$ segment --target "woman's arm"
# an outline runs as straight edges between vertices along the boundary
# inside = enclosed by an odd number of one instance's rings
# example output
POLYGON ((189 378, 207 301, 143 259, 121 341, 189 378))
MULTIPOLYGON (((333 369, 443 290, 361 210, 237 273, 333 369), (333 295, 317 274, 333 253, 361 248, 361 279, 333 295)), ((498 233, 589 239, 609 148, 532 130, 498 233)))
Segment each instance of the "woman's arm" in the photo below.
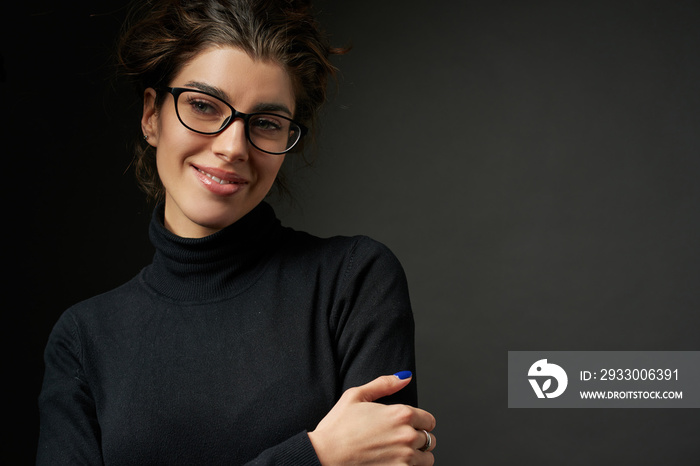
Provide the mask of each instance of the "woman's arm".
POLYGON ((39 399, 40 419, 40 430, 36 465, 48 465, 103 464, 100 443, 100 431, 97 419, 93 395, 84 379, 80 345, 75 324, 69 314, 64 314, 58 321, 51 334, 44 353, 45 369, 43 384, 39 399))
POLYGON ((436 438, 430 433, 430 451, 420 451, 427 443, 426 431, 431 432, 435 426, 435 419, 431 414, 417 407, 417 387, 414 377, 385 376, 399 369, 415 372, 414 323, 405 274, 398 260, 391 251, 382 244, 365 237, 357 237, 348 260, 331 318, 331 328, 335 333, 339 372, 345 392, 334 407, 309 436, 322 465, 349 464, 432 464, 436 438))
POLYGON ((346 267, 338 284, 330 320, 330 328, 334 335, 338 375, 343 390, 361 386, 379 377, 399 371, 411 371, 414 375, 411 384, 394 394, 381 398, 383 404, 397 403, 418 406, 414 335, 415 329, 406 276, 400 263, 392 251, 382 244, 367 237, 360 236, 355 238, 353 246, 345 262, 346 267))

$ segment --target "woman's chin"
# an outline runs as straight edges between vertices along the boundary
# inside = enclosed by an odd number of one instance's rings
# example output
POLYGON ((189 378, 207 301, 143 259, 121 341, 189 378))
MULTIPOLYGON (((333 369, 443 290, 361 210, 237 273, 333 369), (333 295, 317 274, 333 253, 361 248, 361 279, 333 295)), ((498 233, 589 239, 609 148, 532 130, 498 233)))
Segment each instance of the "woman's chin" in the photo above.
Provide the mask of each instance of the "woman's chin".
POLYGON ((179 236, 184 237, 195 238, 208 236, 221 230, 236 222, 245 215, 230 209, 223 211, 215 211, 199 208, 201 209, 192 209, 191 212, 176 212, 181 215, 169 215, 166 208, 165 225, 170 231, 179 236))
POLYGON ((239 213, 230 211, 216 215, 214 214, 206 215, 200 213, 192 218, 193 228, 198 228, 207 233, 204 236, 212 234, 233 224, 246 214, 240 215, 239 213))
POLYGON ((233 198, 229 197, 225 199, 193 195, 185 196, 181 199, 175 199, 166 195, 165 208, 166 227, 179 236, 188 237, 202 237, 210 235, 238 221, 256 207, 262 199, 259 200, 250 196, 233 198))

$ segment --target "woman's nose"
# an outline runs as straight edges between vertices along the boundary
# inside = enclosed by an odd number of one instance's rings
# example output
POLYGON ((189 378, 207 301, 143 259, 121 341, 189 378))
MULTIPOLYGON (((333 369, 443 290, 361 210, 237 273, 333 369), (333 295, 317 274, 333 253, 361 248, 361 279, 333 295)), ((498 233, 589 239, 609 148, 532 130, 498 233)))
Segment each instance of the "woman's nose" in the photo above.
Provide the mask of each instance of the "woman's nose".
POLYGON ((248 160, 249 144, 246 136, 245 123, 241 118, 235 120, 223 131, 215 136, 212 148, 216 155, 230 162, 248 160))

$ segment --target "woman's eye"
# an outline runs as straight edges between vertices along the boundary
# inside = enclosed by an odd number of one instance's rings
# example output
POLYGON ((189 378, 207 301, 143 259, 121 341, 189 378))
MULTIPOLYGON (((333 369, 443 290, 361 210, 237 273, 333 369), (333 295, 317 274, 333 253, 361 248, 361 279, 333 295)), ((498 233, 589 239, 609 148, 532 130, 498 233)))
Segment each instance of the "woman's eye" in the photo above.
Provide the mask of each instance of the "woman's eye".
POLYGON ((216 109, 206 101, 194 100, 189 102, 190 106, 193 111, 197 113, 208 114, 215 113, 216 109))
POLYGON ((207 98, 201 95, 198 95, 193 92, 191 93, 186 93, 181 100, 180 110, 188 113, 193 116, 201 118, 220 118, 225 113, 222 104, 212 99, 207 98))
POLYGON ((281 124, 277 121, 270 118, 256 118, 251 122, 254 128, 257 129, 267 131, 277 131, 282 128, 281 124))

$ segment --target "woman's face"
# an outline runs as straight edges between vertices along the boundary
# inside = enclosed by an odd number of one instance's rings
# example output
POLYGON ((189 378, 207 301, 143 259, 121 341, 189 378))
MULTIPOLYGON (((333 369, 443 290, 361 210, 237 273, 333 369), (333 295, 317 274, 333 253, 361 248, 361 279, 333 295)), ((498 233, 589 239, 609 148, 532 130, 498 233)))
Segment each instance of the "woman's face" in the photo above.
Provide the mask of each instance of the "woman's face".
MULTIPOLYGON (((160 110, 155 107, 155 91, 149 88, 145 94, 142 124, 148 143, 155 147, 158 173, 165 189, 165 227, 181 237, 202 237, 213 233, 239 220, 260 203, 272 187, 285 156, 263 153, 252 146, 246 138, 243 120, 237 119, 221 133, 214 135, 204 135, 193 132, 182 125, 177 116, 172 94, 167 95, 160 110)), ((249 113, 274 107, 276 113, 292 118, 294 110, 294 98, 291 81, 287 73, 279 64, 269 61, 255 60, 238 48, 226 47, 211 47, 200 53, 183 68, 169 86, 198 89, 217 94, 240 112, 249 113)))

